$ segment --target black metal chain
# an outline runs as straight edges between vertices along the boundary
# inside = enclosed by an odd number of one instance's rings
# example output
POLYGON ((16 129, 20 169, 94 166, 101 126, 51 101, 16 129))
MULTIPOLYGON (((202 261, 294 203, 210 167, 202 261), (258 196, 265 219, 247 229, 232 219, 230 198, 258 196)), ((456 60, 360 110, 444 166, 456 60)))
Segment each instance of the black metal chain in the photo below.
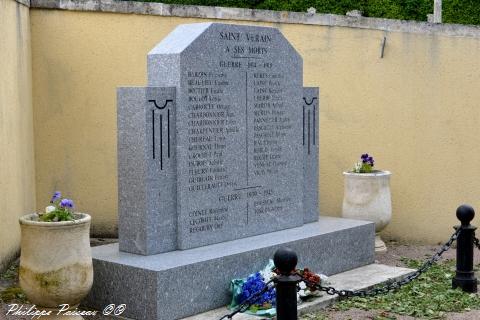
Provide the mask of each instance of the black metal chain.
POLYGON ((480 250, 480 240, 478 238, 474 237, 474 244, 477 248, 478 249, 480 250))
MULTIPOLYGON (((458 237, 461 231, 461 228, 457 228, 448 241, 428 260, 417 270, 413 273, 400 280, 387 284, 381 287, 363 290, 338 290, 331 286, 327 287, 323 286, 320 284, 314 283, 303 277, 301 274, 297 273, 309 286, 325 292, 330 295, 338 295, 342 297, 352 297, 356 296, 360 297, 373 296, 384 294, 397 289, 411 282, 416 279, 422 274, 432 267, 441 257, 444 253, 450 249, 453 243, 458 237)), ((263 294, 272 288, 270 285, 275 280, 273 279, 266 283, 265 287, 261 290, 252 295, 236 307, 238 308, 229 314, 228 313, 218 320, 231 319, 238 313, 242 313, 249 309, 260 297, 263 294)), ((480 240, 474 237, 474 242, 477 248, 480 249, 480 240)))
POLYGON ((234 315, 238 313, 242 313, 248 310, 261 296, 262 295, 272 288, 270 284, 274 282, 274 278, 266 283, 264 288, 255 293, 238 305, 234 311, 229 314, 224 315, 223 317, 218 320, 228 319, 232 319, 234 315))
MULTIPOLYGON (((330 295, 334 295, 336 294, 342 297, 352 297, 356 296, 360 297, 373 296, 384 294, 397 289, 411 282, 419 277, 423 273, 426 271, 440 259, 444 252, 448 251, 453 243, 459 236, 461 228, 457 228, 455 232, 445 244, 428 260, 416 271, 402 279, 385 285, 381 287, 364 290, 338 290, 333 287, 325 287, 315 283, 310 282, 306 279, 302 279, 318 290, 323 291, 330 295)), ((480 250, 480 241, 476 238, 476 245, 480 250)))

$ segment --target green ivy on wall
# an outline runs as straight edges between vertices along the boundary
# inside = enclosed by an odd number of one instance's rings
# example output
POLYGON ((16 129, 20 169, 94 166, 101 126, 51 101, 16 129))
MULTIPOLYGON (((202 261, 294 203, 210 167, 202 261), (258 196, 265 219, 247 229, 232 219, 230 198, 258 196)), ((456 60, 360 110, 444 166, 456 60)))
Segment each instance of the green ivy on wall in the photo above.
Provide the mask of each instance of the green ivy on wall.
MULTIPOLYGON (((426 21, 428 13, 433 13, 433 4, 434 0, 241 0, 142 0, 146 2, 160 2, 170 4, 201 5, 204 6, 220 6, 244 8, 251 8, 273 10, 280 10, 304 12, 311 7, 315 7, 318 13, 329 13, 342 15, 351 10, 358 10, 362 11, 364 16, 394 19, 426 21)), ((480 24, 480 0, 443 0, 443 22, 448 23, 471 24, 480 24)))

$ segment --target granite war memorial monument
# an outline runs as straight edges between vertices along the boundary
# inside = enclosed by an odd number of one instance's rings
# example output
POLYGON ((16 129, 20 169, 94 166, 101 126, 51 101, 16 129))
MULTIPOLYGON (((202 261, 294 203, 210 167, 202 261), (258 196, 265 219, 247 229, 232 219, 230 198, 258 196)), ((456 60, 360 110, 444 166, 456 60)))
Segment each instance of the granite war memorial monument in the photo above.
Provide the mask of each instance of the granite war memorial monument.
POLYGON ((85 304, 98 308, 112 303, 126 305, 125 316, 137 319, 177 319, 225 305, 229 302, 229 281, 234 278, 244 277, 265 265, 279 247, 288 246, 299 254, 299 266, 306 266, 318 272, 333 274, 372 263, 374 258, 374 225, 370 223, 320 216, 318 203, 319 109, 319 88, 303 86, 303 60, 283 35, 276 28, 213 23, 181 24, 149 52, 147 61, 148 87, 122 87, 117 90, 118 148, 119 243, 93 248, 94 268, 94 286, 85 304))

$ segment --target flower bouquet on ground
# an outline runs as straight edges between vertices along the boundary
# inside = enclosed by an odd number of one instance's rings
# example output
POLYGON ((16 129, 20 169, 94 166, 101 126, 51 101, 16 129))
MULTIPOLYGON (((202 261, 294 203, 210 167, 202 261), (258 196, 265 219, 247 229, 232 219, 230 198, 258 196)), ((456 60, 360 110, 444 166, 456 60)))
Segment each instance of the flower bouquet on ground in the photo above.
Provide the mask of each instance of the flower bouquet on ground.
MULTIPOLYGON (((235 279, 231 281, 230 288, 232 295, 232 301, 228 308, 234 309, 251 298, 257 293, 263 290, 272 279, 277 276, 273 261, 269 259, 269 262, 264 269, 249 276, 243 279, 235 279)), ((313 273, 308 268, 303 269, 297 269, 296 273, 307 279, 307 283, 303 281, 299 282, 297 289, 297 301, 300 303, 307 300, 312 297, 321 296, 320 290, 316 290, 315 285, 322 283, 327 280, 326 276, 313 273)), ((252 315, 267 317, 274 317, 276 314, 276 289, 272 287, 262 294, 245 312, 252 315)))
POLYGON ((306 279, 306 281, 302 281, 298 283, 297 290, 297 301, 300 303, 308 300, 313 297, 317 297, 321 296, 321 292, 316 289, 316 285, 320 284, 325 285, 327 282, 328 277, 322 274, 316 274, 307 268, 302 269, 298 269, 297 272, 303 279, 306 279))

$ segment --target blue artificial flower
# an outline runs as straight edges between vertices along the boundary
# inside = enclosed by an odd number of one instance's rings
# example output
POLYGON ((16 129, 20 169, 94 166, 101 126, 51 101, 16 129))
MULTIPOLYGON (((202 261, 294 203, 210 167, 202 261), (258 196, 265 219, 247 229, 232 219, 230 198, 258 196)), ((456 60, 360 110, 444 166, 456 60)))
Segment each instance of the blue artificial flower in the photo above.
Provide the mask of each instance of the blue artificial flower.
POLYGON ((73 208, 74 205, 72 200, 70 199, 62 199, 60 203, 60 206, 63 208, 73 208))
POLYGON ((362 160, 365 160, 369 158, 369 156, 367 152, 366 154, 362 154, 361 157, 362 160))
POLYGON ((53 203, 61 198, 61 192, 59 191, 55 191, 51 199, 50 203, 53 203))
MULTIPOLYGON (((243 285, 241 294, 239 296, 239 301, 243 302, 250 298, 251 296, 256 294, 264 289, 266 285, 264 279, 261 274, 258 272, 249 276, 246 281, 243 285)), ((262 305, 265 303, 271 303, 273 306, 275 303, 275 298, 276 296, 274 288, 271 288, 253 302, 257 305, 262 305)))

